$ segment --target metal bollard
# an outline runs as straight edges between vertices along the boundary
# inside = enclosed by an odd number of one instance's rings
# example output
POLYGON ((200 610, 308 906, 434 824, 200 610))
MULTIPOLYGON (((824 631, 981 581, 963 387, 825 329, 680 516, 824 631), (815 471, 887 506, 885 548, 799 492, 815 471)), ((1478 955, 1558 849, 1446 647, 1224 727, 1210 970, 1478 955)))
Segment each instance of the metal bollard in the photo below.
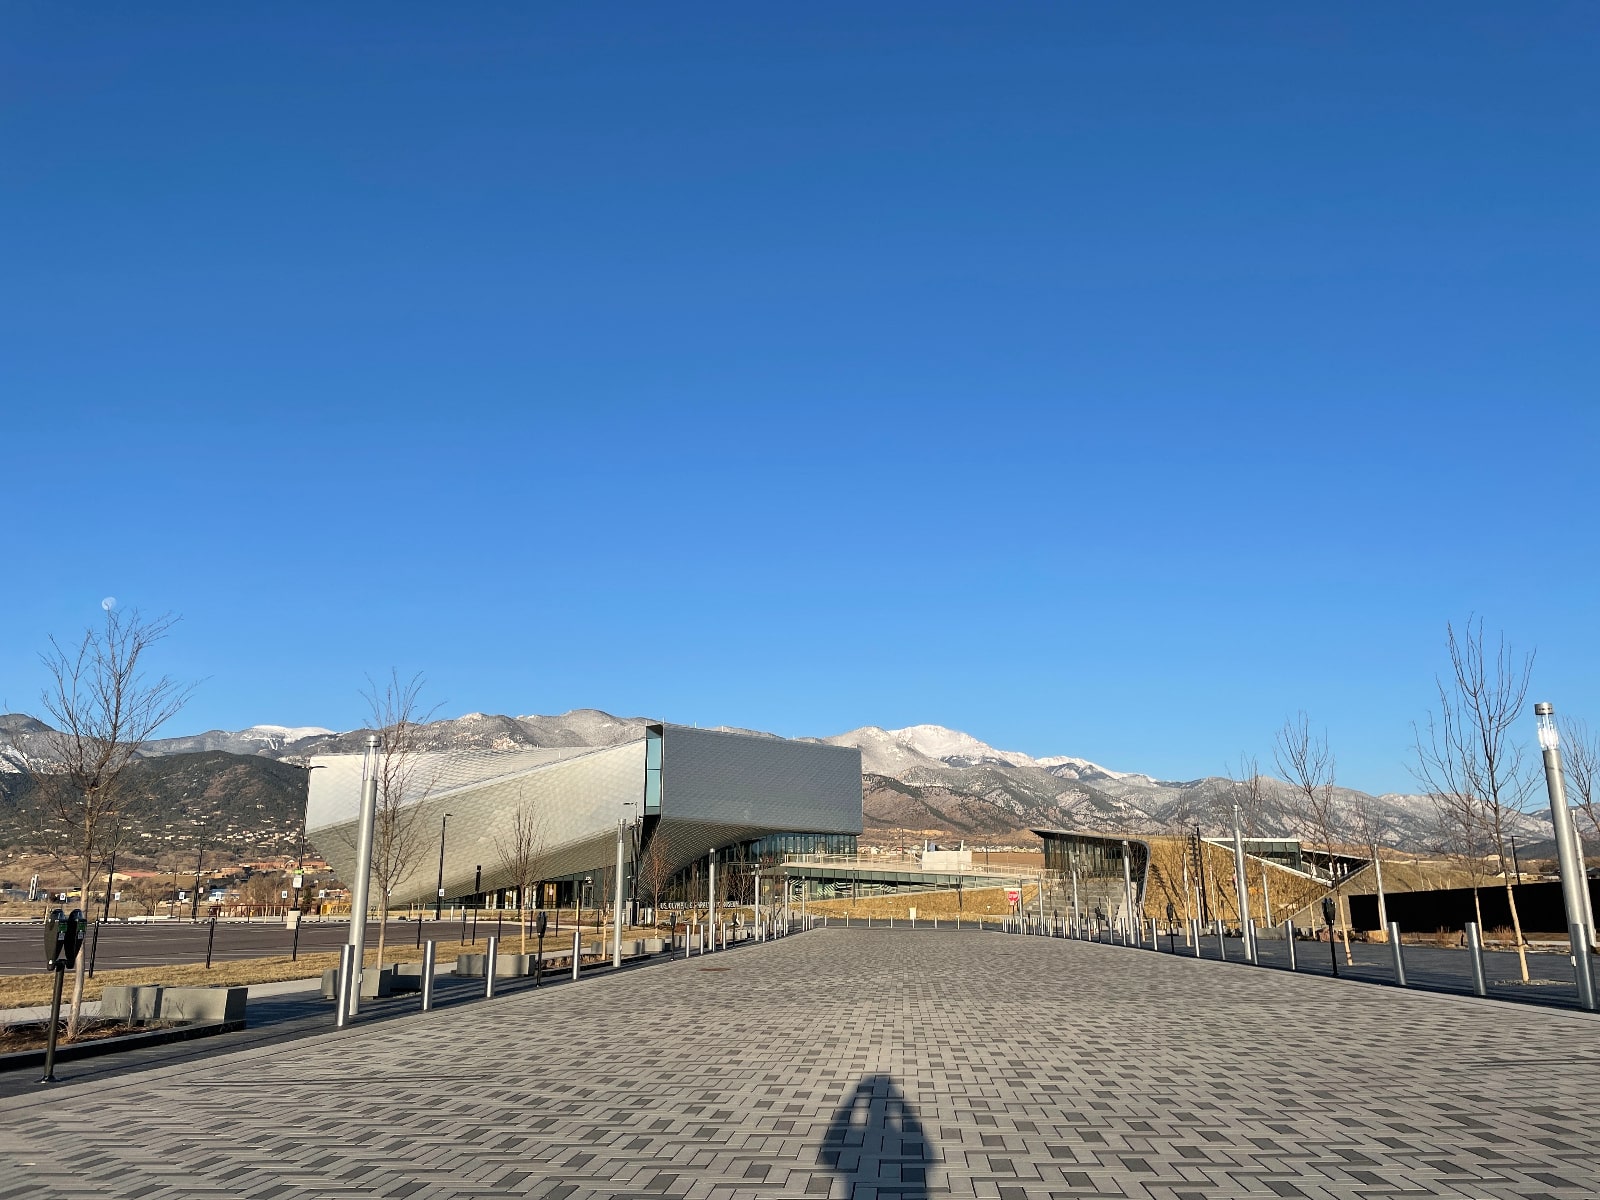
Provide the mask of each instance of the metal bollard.
POLYGON ((351 988, 353 973, 354 947, 347 943, 341 947, 340 962, 336 991, 337 996, 336 1028, 342 1028, 347 1024, 350 1016, 351 1000, 351 988))
POLYGON ((1573 952, 1572 956, 1578 992, 1579 1005, 1585 1011, 1596 1012, 1596 998, 1594 974, 1588 948, 1588 942, 1584 926, 1574 923, 1569 926, 1569 936, 1573 952))
POLYGON ((1201 926, 1198 918, 1195 918, 1190 921, 1192 936, 1192 940, 1193 956, 1197 958, 1202 957, 1201 935, 1201 926))
POLYGON ((498 938, 492 935, 487 938, 485 961, 485 999, 494 997, 497 969, 497 962, 498 938))
POLYGON ((1246 958, 1254 965, 1260 965, 1259 947, 1257 943, 1255 923, 1252 918, 1245 922, 1244 931, 1246 958))
POLYGON ((573 936, 571 979, 576 982, 579 978, 581 964, 581 935, 580 930, 574 929, 573 936))
POLYGON ((1487 993, 1482 951, 1482 944, 1478 922, 1467 922, 1465 926, 1468 944, 1470 963, 1472 969, 1474 994, 1483 998, 1487 993))
POLYGON ((437 942, 429 938, 424 946, 421 970, 421 1011, 431 1011, 433 1007, 435 979, 434 981, 437 942))
POLYGON ((1297 971, 1295 932, 1292 918, 1284 922, 1284 928, 1288 958, 1288 969, 1292 972, 1297 971))
POLYGON ((1223 925, 1219 919, 1216 923, 1216 931, 1219 943, 1219 957, 1221 961, 1227 961, 1223 925))
POLYGON ((1388 933, 1390 941, 1396 985, 1403 988, 1407 986, 1403 958, 1403 953, 1400 938, 1400 930, 1397 921, 1390 921, 1388 927, 1388 933))

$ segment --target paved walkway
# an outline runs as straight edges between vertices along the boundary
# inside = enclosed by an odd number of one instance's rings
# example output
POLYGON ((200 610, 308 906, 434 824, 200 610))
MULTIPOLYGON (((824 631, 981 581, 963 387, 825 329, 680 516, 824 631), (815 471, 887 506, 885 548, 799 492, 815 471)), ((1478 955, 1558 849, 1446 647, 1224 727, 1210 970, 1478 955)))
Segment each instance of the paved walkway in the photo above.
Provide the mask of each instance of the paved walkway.
POLYGON ((419 1198, 755 1196, 1061 1198, 1381 1197, 1590 1198, 1600 1194, 1600 1165, 1590 1145, 1591 1097, 1600 1084, 1600 1021, 1580 1014, 1386 989, 1044 938, 835 929, 556 988, 52 1090, 47 1113, 29 1113, 27 1097, 0 1102, 0 1197, 415 1197, 419 1198))

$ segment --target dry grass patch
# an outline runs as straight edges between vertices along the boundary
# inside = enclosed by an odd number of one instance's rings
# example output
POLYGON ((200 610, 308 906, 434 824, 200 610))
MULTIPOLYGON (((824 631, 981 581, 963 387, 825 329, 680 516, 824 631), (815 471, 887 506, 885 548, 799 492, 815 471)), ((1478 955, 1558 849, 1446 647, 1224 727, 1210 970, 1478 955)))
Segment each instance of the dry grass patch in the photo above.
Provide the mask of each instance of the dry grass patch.
MULTIPOLYGON (((869 897, 808 902, 807 911, 818 915, 908 919, 910 908, 917 908, 919 920, 960 918, 974 920, 980 917, 1001 918, 1011 912, 1004 888, 969 888, 963 889, 959 896, 954 890, 910 892, 869 897)), ((1037 886, 1028 885, 1023 888, 1023 908, 1032 915, 1037 901, 1037 886)), ((791 912, 798 916, 799 908, 791 902, 791 912)))

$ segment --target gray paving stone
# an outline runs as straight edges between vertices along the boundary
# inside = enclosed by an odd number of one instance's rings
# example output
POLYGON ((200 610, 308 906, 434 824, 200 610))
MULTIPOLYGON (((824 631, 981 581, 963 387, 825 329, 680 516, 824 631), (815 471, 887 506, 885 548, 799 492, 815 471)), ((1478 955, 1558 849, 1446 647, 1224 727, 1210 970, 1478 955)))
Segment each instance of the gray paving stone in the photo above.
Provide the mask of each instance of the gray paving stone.
POLYGON ((1600 1021, 1561 1012, 1386 990, 1105 946, 989 934, 829 929, 725 955, 710 972, 695 960, 146 1071, 51 1093, 48 1126, 76 1130, 78 1163, 61 1166, 28 1097, 0 1103, 1 1197, 392 1197, 413 1200, 801 1197, 860 1200, 1105 1198, 1191 1200, 1261 1197, 1361 1200, 1408 1196, 1487 1200, 1600 1197, 1600 1167, 1586 1145, 1593 1090, 1600 1085, 1600 1021))

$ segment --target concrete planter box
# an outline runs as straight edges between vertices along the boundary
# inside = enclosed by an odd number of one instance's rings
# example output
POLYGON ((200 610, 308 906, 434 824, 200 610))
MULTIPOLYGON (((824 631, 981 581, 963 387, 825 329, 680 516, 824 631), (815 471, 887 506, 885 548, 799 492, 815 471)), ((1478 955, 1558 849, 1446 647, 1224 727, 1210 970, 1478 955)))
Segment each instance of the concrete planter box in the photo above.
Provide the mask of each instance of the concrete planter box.
MULTIPOLYGON (((519 977, 531 974, 536 955, 529 955, 499 953, 496 957, 496 969, 496 978, 519 977)), ((454 973, 460 977, 483 978, 486 972, 487 954, 465 954, 458 956, 454 973)))
POLYGON ((140 1023, 159 1020, 163 988, 158 985, 138 986, 108 986, 102 990, 101 1018, 118 1020, 130 1023, 140 1023))
POLYGON ((423 977, 423 964, 419 962, 394 964, 389 968, 391 992, 421 992, 423 977))
MULTIPOLYGON (((393 990, 392 968, 366 967, 362 974, 361 998, 366 999, 380 998, 389 996, 393 990)), ((338 968, 330 968, 322 974, 321 994, 323 999, 336 1000, 338 993, 338 968)))
POLYGON ((155 1021, 244 1023, 248 990, 244 987, 168 987, 149 985, 145 986, 114 986, 105 988, 102 995, 101 1017, 137 1023, 155 1021))
POLYGON ((170 987, 161 989, 159 1008, 160 1019, 174 1021, 218 1021, 228 1023, 243 1023, 245 1019, 248 990, 243 986, 232 987, 170 987))
POLYGON ((664 952, 666 945, 665 940, 660 938, 649 938, 644 940, 644 952, 648 954, 658 954, 664 952))

